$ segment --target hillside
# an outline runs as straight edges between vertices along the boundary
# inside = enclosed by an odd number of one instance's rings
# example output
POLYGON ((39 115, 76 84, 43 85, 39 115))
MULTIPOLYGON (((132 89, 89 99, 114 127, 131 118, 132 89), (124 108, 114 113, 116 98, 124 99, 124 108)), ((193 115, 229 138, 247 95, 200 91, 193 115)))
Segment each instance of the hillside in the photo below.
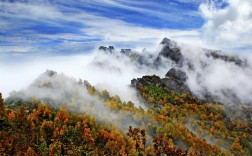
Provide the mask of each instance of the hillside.
MULTIPOLYGON (((215 103, 207 103, 198 99, 185 90, 181 90, 164 86, 166 81, 172 83, 174 78, 169 77, 162 79, 156 76, 145 76, 142 78, 132 80, 132 86, 137 88, 142 99, 146 101, 146 109, 135 107, 132 102, 122 102, 118 96, 110 96, 107 91, 98 91, 87 82, 77 84, 81 87, 86 88, 89 95, 99 100, 101 105, 107 109, 94 114, 91 112, 83 112, 78 106, 90 107, 90 110, 97 109, 95 104, 91 104, 87 101, 75 102, 79 98, 72 98, 72 105, 53 106, 57 101, 50 100, 50 105, 35 98, 26 101, 20 100, 15 100, 5 106, 1 100, 1 153, 7 155, 19 154, 42 155, 140 155, 160 155, 161 153, 169 155, 175 154, 179 155, 216 155, 220 154, 227 155, 251 155, 252 132, 251 127, 251 111, 247 110, 247 114, 230 119, 224 105, 215 103)), ((236 109, 245 110, 240 107, 236 109)))
POLYGON ((100 89, 87 81, 72 79, 61 73, 49 70, 39 75, 37 79, 26 88, 12 92, 8 98, 4 99, 0 96, 0 155, 86 155, 126 155, 160 155, 181 156, 252 155, 252 101, 250 95, 251 89, 249 83, 251 66, 246 59, 218 51, 199 48, 190 49, 186 46, 166 38, 161 41, 159 49, 155 52, 149 52, 145 49, 142 53, 129 49, 118 51, 113 47, 101 46, 89 68, 106 70, 110 74, 122 75, 127 74, 141 73, 139 77, 133 77, 124 89, 128 91, 134 91, 136 97, 135 101, 123 100, 119 91, 117 96, 109 91, 114 88, 100 89), (217 78, 214 74, 218 74, 218 81, 212 81, 217 78), (225 73, 223 77, 219 70, 225 73), (198 51, 193 54, 193 50, 198 51), (227 75, 229 79, 224 76, 227 75))

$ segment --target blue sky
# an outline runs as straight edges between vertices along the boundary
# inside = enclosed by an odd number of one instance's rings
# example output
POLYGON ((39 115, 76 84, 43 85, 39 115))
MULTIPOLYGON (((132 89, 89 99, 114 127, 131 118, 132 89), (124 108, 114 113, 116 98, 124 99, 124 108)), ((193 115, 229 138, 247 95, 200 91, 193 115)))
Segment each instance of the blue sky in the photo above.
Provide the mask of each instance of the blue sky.
POLYGON ((251 8, 246 8, 248 13, 239 12, 240 8, 236 6, 237 10, 231 7, 236 5, 237 1, 245 6, 251 4, 251 0, 146 0, 73 0, 69 1, 63 0, 9 0, 0 2, 0 57, 17 56, 57 55, 70 55, 91 52, 100 45, 112 45, 122 48, 131 48, 140 49, 145 47, 150 48, 158 44, 163 37, 168 37, 183 42, 200 46, 217 48, 234 51, 251 50, 251 33, 251 29, 251 8), (232 25, 236 22, 242 22, 247 25, 247 34, 243 31, 235 28, 232 25), (237 36, 241 35, 243 39, 242 40, 237 36), (224 35, 230 33, 229 37, 224 35), (237 41, 242 42, 237 45, 237 41))

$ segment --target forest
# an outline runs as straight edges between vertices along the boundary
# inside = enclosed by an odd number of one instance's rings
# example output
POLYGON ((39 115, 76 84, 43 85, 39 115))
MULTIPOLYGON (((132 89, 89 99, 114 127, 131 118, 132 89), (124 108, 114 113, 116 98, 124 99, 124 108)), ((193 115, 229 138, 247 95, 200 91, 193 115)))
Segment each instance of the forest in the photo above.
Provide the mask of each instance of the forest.
MULTIPOLYGON (((55 107, 45 102, 35 98, 26 101, 19 99, 15 99, 6 102, 0 95, 0 155, 37 155, 41 156, 66 155, 98 155, 96 156, 105 155, 112 156, 116 155, 129 156, 169 155, 172 156, 197 156, 224 155, 222 156, 248 155, 252 155, 252 130, 251 117, 245 113, 235 116, 235 112, 244 110, 241 105, 231 109, 220 103, 211 103, 198 99, 189 92, 174 90, 163 86, 157 81, 158 77, 154 75, 152 76, 146 76, 139 79, 150 83, 144 83, 134 86, 138 92, 139 97, 145 104, 144 108, 135 106, 134 102, 128 101, 122 101, 119 96, 111 96, 107 90, 98 90, 86 81, 77 83, 86 88, 90 96, 98 98, 110 113, 101 113, 97 115, 75 111, 69 106, 63 105, 55 107), (119 113, 124 118, 129 118, 134 124, 126 128, 122 119, 105 120, 111 117, 113 113, 119 113), (105 119, 100 121, 99 116, 105 119)), ((75 107, 74 100, 71 105, 75 107)), ((86 101, 82 101, 84 106, 86 101)), ((88 107, 95 107, 91 105, 88 107)))

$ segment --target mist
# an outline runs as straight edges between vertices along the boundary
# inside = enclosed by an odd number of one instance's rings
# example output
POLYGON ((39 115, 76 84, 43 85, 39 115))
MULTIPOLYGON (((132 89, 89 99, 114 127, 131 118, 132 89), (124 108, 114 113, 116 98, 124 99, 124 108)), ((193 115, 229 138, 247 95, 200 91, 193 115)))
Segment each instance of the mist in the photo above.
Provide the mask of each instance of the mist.
POLYGON ((100 50, 87 54, 72 56, 51 57, 13 64, 9 63, 1 64, 0 72, 2 73, 0 87, 4 97, 7 97, 11 91, 16 90, 24 89, 35 80, 37 76, 48 69, 63 73, 73 78, 87 80, 99 90, 108 90, 111 95, 117 95, 124 101, 130 101, 134 102, 136 106, 146 108, 137 95, 137 92, 134 88, 130 87, 130 83, 133 78, 138 78, 147 75, 154 75, 154 74, 163 78, 170 68, 180 68, 186 73, 188 78, 186 82, 192 93, 198 97, 204 99, 204 94, 209 94, 216 99, 215 100, 228 105, 241 103, 251 105, 252 97, 252 86, 251 82, 252 74, 251 66, 252 58, 251 54, 245 53, 240 54, 236 53, 219 53, 230 57, 234 56, 246 62, 246 67, 240 66, 235 63, 213 58, 206 55, 208 51, 198 47, 190 46, 186 44, 174 42, 172 46, 179 47, 180 51, 184 58, 184 62, 181 67, 168 58, 160 57, 161 58, 158 66, 153 63, 159 54, 163 47, 161 44, 149 50, 145 49, 138 51, 131 50, 132 53, 130 57, 120 52, 120 50, 115 48, 112 53, 100 50), (188 67, 188 62, 193 66, 193 70, 188 67))
POLYGON ((125 99, 129 99, 139 104, 137 100, 135 91, 126 87, 130 82, 131 79, 141 77, 145 75, 154 75, 154 74, 163 78, 168 71, 172 68, 178 68, 184 71, 188 78, 186 83, 193 94, 199 98, 204 99, 206 95, 210 95, 212 98, 212 102, 219 102, 226 105, 241 104, 251 105, 252 101, 252 83, 250 80, 252 79, 251 54, 249 53, 244 53, 224 52, 213 50, 204 49, 200 47, 189 45, 183 43, 172 41, 170 47, 179 49, 182 56, 183 63, 177 63, 170 59, 159 55, 165 45, 161 44, 151 50, 144 49, 141 51, 137 51, 131 50, 131 55, 126 55, 118 49, 114 49, 113 51, 98 51, 94 59, 88 67, 93 68, 94 75, 103 75, 100 77, 105 83, 101 83, 96 86, 100 89, 110 88, 112 93, 120 95, 125 99), (208 54, 212 52, 224 57, 222 58, 215 58, 208 54), (112 85, 120 89, 121 90, 113 89, 112 85), (156 64, 157 58, 159 58, 158 64, 156 64), (225 58, 231 59, 231 61, 225 60, 225 58), (126 90, 129 94, 125 94, 126 90))
POLYGON ((212 57, 207 57, 205 50, 200 48, 193 48, 189 46, 184 45, 180 47, 182 53, 190 63, 192 63, 194 70, 189 69, 187 66, 182 66, 183 70, 187 73, 188 77, 187 84, 192 92, 199 97, 203 97, 205 93, 209 93, 218 101, 227 105, 238 104, 247 104, 251 106, 252 100, 251 93, 252 95, 252 87, 251 78, 252 80, 251 54, 248 53, 246 54, 233 53, 221 52, 218 54, 224 55, 242 60, 244 64, 242 65, 238 65, 234 62, 225 61, 221 59, 217 59, 212 57))
POLYGON ((55 108, 66 107, 69 111, 77 113, 84 113, 95 117, 98 122, 103 123, 114 125, 115 124, 121 130, 125 132, 127 131, 129 126, 139 127, 140 119, 138 122, 133 114, 129 113, 125 114, 124 112, 114 111, 110 110, 98 96, 91 96, 88 92, 84 84, 79 82, 74 78, 68 77, 61 73, 57 73, 53 71, 48 70, 44 73, 39 75, 33 83, 26 88, 19 91, 10 92, 10 96, 6 100, 6 102, 11 104, 13 100, 17 99, 21 99, 25 102, 29 102, 30 100, 34 98, 38 100, 42 103, 46 103, 50 105, 55 108))

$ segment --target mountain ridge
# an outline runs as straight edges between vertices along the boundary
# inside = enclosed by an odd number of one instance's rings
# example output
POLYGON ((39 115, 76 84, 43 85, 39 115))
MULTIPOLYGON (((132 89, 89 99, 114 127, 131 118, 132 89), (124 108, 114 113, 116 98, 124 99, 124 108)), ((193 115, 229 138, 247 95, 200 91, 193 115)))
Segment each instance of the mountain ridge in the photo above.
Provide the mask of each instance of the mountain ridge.
MULTIPOLYGON (((144 75, 152 75, 153 71, 157 72, 161 69, 166 73, 159 74, 160 77, 170 76, 177 79, 182 80, 188 86, 190 90, 193 94, 198 95, 197 97, 208 101, 215 101, 227 103, 240 103, 247 104, 252 101, 252 99, 247 100, 243 100, 245 95, 237 95, 237 91, 233 91, 232 87, 230 87, 226 84, 224 78, 220 85, 224 84, 225 87, 218 87, 218 95, 214 90, 214 88, 210 88, 207 83, 208 77, 217 76, 220 69, 216 64, 224 67, 224 70, 228 70, 230 75, 235 75, 235 71, 231 71, 231 66, 241 72, 241 75, 246 75, 247 78, 251 77, 247 70, 252 69, 251 66, 245 58, 241 58, 237 55, 229 55, 219 50, 212 50, 203 48, 189 49, 191 48, 185 49, 183 44, 181 45, 175 41, 165 38, 160 42, 161 50, 155 53, 146 52, 146 48, 142 53, 129 49, 122 49, 118 51, 112 46, 107 47, 101 46, 98 51, 104 54, 108 57, 105 59, 117 59, 122 65, 124 61, 127 67, 133 66, 132 69, 137 71, 135 72, 142 72, 142 69, 151 70, 144 75), (195 87, 196 84, 201 87, 195 87), (191 52, 193 51, 199 51, 197 52, 191 52)), ((117 66, 115 64, 111 64, 103 59, 99 60, 94 60, 94 64, 101 65, 101 68, 106 70, 108 66, 108 70, 113 69, 119 72, 123 72, 124 68, 123 65, 117 66)), ((237 82, 234 84, 243 83, 244 87, 246 84, 239 79, 239 72, 237 78, 233 77, 237 82)), ((240 90, 239 86, 235 86, 235 90, 240 90)), ((252 92, 252 88, 249 88, 248 92, 252 92)), ((213 78, 211 81, 215 81, 213 78)), ((100 53, 98 53, 98 58, 100 53)))

